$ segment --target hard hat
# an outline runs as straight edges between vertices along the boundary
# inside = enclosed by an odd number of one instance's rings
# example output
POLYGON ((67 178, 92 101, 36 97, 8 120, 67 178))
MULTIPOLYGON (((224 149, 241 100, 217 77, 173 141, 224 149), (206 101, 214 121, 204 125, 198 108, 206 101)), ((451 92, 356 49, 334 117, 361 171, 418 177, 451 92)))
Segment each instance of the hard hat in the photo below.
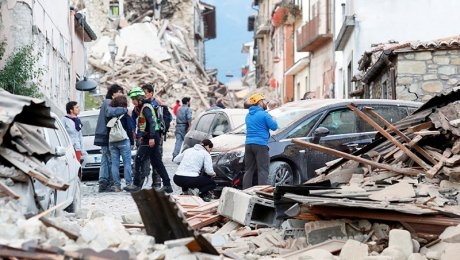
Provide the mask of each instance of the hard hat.
POLYGON ((129 91, 128 95, 131 99, 132 98, 140 96, 145 96, 144 91, 143 92, 142 88, 138 87, 134 87, 129 91))
POLYGON ((260 100, 266 99, 265 98, 262 94, 258 93, 254 93, 256 94, 251 95, 249 99, 249 105, 253 105, 257 104, 260 100))

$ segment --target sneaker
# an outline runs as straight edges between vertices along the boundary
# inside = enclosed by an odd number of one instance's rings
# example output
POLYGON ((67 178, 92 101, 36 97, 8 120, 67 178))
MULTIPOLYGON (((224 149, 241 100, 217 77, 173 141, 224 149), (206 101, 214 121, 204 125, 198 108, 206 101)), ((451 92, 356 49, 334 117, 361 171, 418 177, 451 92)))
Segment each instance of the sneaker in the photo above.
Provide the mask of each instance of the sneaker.
POLYGON ((201 199, 206 202, 210 202, 212 199, 210 195, 204 195, 206 196, 202 196, 201 199))
POLYGON ((112 186, 110 190, 113 192, 120 192, 123 190, 118 186, 112 186))
POLYGON ((210 202, 213 198, 211 193, 209 192, 205 192, 207 193, 202 194, 204 193, 199 194, 199 196, 202 200, 206 202, 210 202))
POLYGON ((142 188, 135 186, 137 185, 132 184, 128 186, 125 186, 123 189, 128 192, 135 192, 140 190, 142 188))
POLYGON ((165 186, 163 187, 165 192, 168 193, 172 193, 173 191, 172 187, 170 186, 165 186))

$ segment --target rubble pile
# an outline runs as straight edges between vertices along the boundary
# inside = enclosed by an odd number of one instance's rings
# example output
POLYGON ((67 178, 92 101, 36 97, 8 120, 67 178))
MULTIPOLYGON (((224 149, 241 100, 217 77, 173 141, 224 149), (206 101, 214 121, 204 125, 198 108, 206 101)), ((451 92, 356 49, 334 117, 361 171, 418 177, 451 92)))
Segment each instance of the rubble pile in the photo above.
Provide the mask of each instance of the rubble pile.
POLYGON ((216 80, 215 72, 206 71, 197 53, 193 35, 195 22, 193 19, 194 1, 172 1, 164 2, 159 10, 153 9, 145 1, 138 4, 134 1, 126 5, 127 20, 122 19, 108 25, 102 34, 91 48, 88 61, 92 74, 99 75, 99 82, 106 87, 116 83, 124 87, 128 90, 135 86, 147 83, 156 84, 155 93, 164 103, 172 106, 175 101, 187 96, 192 97, 192 108, 198 113, 209 107, 208 97, 222 98, 226 106, 230 104, 230 97, 226 97, 227 88, 216 80), (115 44, 117 49, 116 56, 109 49, 111 44, 115 44))

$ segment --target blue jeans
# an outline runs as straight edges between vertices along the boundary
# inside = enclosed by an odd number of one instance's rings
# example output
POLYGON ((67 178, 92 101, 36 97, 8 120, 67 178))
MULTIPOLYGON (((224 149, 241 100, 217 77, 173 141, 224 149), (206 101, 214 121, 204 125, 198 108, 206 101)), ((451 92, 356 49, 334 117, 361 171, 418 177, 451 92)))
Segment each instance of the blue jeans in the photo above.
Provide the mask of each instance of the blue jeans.
POLYGON ((176 139, 174 150, 172 155, 174 159, 180 152, 181 147, 183 143, 184 139, 187 129, 187 125, 181 124, 183 125, 176 125, 175 135, 176 139))
POLYGON ((101 165, 99 171, 99 183, 101 187, 105 189, 109 186, 109 183, 111 178, 109 174, 111 162, 109 148, 108 150, 108 146, 101 146, 101 165))
POLYGON ((131 148, 130 141, 131 140, 127 139, 122 141, 117 142, 113 142, 109 144, 110 151, 112 164, 111 165, 111 174, 114 182, 114 186, 121 187, 120 180, 119 172, 120 166, 120 155, 124 165, 124 178, 127 186, 132 183, 132 179, 131 156, 131 148))

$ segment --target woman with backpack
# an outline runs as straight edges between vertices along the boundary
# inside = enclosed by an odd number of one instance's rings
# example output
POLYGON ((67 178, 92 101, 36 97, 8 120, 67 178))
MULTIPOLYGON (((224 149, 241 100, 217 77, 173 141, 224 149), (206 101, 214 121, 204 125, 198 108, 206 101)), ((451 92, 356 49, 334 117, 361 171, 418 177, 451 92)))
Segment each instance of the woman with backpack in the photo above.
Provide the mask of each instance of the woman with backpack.
MULTIPOLYGON (((111 187, 111 191, 116 192, 120 192, 122 191, 121 187, 119 170, 120 166, 120 155, 123 161, 124 169, 124 178, 127 186, 132 185, 132 167, 131 148, 134 144, 134 139, 133 134, 135 130, 135 125, 133 120, 130 115, 126 113, 118 117, 112 118, 115 122, 119 120, 123 128, 124 129, 120 131, 126 131, 126 136, 122 138, 112 139, 111 142, 111 137, 113 138, 114 134, 120 134, 114 132, 119 130, 114 126, 110 129, 109 134, 109 148, 111 159, 111 175, 113 179, 114 183, 115 184, 111 187), (124 140, 117 140, 122 139, 124 140)), ((111 107, 121 107, 128 108, 128 101, 126 95, 121 95, 123 96, 118 96, 112 99, 111 107)))

